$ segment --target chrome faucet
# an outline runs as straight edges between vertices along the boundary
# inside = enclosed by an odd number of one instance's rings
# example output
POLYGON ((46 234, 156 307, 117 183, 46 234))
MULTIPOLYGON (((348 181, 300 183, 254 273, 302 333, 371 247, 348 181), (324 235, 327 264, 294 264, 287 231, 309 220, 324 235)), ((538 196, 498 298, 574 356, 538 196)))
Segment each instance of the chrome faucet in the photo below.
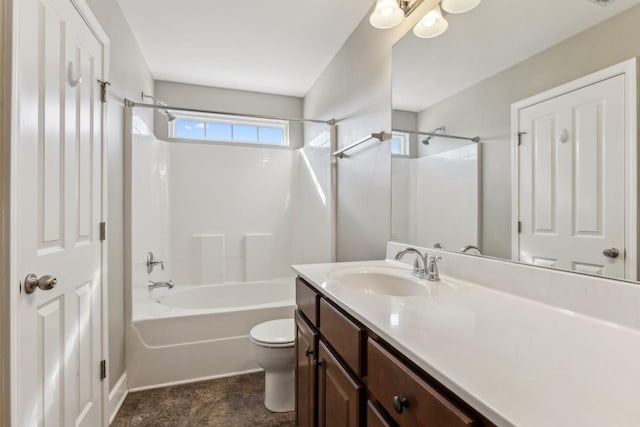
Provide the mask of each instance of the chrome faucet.
POLYGON ((155 266, 159 264, 160 265, 162 270, 164 270, 164 265, 163 261, 162 261, 155 259, 154 254, 150 251, 149 251, 146 258, 146 264, 147 274, 151 274, 155 266))
POLYGON ((414 267, 413 274, 420 278, 424 278, 426 275, 425 267, 426 265, 427 255, 423 255, 421 252, 414 248, 406 248, 398 252, 395 256, 395 260, 401 260, 406 254, 413 253, 416 257, 414 263, 414 267))
POLYGON ((156 288, 165 287, 171 290, 174 286, 173 282, 170 280, 168 281, 162 281, 158 282, 150 281, 148 283, 148 290, 151 291, 156 288))
POLYGON ((432 255, 429 259, 428 267, 426 273, 426 279, 429 281, 439 281, 440 279, 438 269, 437 262, 443 258, 436 256, 432 255))

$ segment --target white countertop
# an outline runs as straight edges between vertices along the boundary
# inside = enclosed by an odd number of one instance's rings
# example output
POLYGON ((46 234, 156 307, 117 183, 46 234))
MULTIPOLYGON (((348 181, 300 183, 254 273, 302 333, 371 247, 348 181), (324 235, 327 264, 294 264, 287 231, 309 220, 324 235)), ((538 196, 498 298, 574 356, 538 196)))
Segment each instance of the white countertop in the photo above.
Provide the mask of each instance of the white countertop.
POLYGON ((640 426, 640 331, 473 284, 469 282, 441 275, 442 281, 424 286, 433 286, 430 297, 393 297, 366 293, 326 282, 325 275, 332 270, 364 266, 380 266, 411 270, 410 266, 393 260, 301 265, 292 266, 298 274, 331 298, 336 303, 485 416, 498 425, 547 427, 554 426, 640 426))

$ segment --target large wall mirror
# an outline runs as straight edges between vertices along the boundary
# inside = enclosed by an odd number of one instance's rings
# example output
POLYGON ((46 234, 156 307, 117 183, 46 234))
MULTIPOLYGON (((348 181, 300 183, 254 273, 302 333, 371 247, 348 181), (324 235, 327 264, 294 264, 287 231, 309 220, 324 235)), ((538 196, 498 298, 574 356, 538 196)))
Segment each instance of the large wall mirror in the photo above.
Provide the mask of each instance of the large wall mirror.
POLYGON ((474 10, 461 15, 448 14, 449 29, 437 38, 422 39, 409 32, 393 48, 392 240, 420 246, 432 247, 633 281, 638 280, 637 99, 635 60, 640 54, 640 0, 483 0, 474 10))

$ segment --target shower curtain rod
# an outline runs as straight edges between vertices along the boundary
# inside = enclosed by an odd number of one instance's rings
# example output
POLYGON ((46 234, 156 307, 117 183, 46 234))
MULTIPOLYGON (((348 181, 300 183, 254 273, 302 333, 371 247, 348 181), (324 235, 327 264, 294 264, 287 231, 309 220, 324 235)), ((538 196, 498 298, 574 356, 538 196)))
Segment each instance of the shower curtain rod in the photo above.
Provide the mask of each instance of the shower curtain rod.
POLYGON ((471 141, 475 143, 480 143, 481 140, 479 136, 473 137, 465 137, 445 134, 432 132, 427 132, 407 130, 395 129, 391 131, 412 134, 428 136, 445 138, 452 139, 466 140, 471 141))
POLYGON ((152 104, 135 102, 128 99, 124 100, 125 107, 135 107, 157 109, 173 111, 177 111, 197 113, 215 114, 240 117, 246 117, 259 119, 282 120, 292 122, 301 122, 318 123, 330 125, 336 125, 336 119, 324 120, 292 118, 274 116, 250 114, 245 114, 217 111, 180 107, 176 107, 164 105, 156 105, 152 104))

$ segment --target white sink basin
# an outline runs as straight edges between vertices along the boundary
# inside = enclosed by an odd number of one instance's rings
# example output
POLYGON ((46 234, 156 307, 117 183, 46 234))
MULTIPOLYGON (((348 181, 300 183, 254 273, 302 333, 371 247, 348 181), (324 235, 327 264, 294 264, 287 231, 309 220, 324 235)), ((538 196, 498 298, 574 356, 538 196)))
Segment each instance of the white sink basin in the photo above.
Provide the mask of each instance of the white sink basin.
POLYGON ((401 297, 414 296, 429 296, 429 291, 425 279, 419 279, 411 275, 410 271, 398 269, 381 267, 360 267, 358 268, 352 268, 335 270, 328 273, 326 277, 327 282, 333 284, 357 290, 366 293, 401 297))

